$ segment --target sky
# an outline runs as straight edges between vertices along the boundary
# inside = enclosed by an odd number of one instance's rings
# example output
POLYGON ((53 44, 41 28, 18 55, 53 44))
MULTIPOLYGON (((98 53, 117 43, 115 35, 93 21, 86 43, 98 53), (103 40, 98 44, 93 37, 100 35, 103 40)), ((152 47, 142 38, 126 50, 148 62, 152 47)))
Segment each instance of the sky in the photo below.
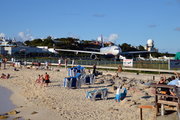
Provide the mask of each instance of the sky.
POLYGON ((163 53, 166 52, 175 54, 180 51, 180 0, 0 0, 1 9, 0 16, 1 14, 0 23, 0 37, 4 37, 13 39, 14 36, 17 41, 22 41, 31 40, 39 38, 47 38, 48 36, 52 36, 52 38, 65 38, 70 37, 77 38, 81 40, 99 40, 102 33, 104 41, 111 41, 118 45, 124 43, 131 44, 131 46, 140 46, 138 45, 146 46, 148 39, 153 39, 155 48, 158 48, 159 52, 163 53))

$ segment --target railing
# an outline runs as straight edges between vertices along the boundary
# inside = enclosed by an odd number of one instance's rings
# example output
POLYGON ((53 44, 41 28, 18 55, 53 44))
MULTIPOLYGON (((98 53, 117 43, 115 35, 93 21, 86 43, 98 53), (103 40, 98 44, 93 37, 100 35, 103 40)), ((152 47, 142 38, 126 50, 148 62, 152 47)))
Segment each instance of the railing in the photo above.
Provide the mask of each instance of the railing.
POLYGON ((149 85, 152 87, 154 87, 155 91, 155 101, 156 111, 155 115, 157 115, 158 114, 159 106, 158 104, 161 104, 161 115, 164 115, 164 105, 169 105, 176 106, 177 108, 177 112, 178 120, 179 120, 180 113, 179 115, 180 110, 180 106, 178 105, 180 105, 179 92, 178 94, 179 90, 177 93, 177 89, 174 85, 170 85, 156 84, 153 83, 149 85), (170 89, 174 89, 174 94, 176 95, 172 96, 174 95, 170 95, 166 93, 162 93, 162 90, 159 92, 158 93, 158 89, 160 89, 163 88, 167 89, 167 91, 165 92, 168 92, 170 89))

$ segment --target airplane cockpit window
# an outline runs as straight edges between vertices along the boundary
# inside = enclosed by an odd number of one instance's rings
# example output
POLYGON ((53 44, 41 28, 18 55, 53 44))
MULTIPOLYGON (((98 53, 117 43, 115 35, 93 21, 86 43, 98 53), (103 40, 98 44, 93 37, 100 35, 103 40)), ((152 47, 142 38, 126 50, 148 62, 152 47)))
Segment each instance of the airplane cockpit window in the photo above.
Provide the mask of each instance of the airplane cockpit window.
POLYGON ((114 50, 119 50, 119 48, 115 48, 114 50))

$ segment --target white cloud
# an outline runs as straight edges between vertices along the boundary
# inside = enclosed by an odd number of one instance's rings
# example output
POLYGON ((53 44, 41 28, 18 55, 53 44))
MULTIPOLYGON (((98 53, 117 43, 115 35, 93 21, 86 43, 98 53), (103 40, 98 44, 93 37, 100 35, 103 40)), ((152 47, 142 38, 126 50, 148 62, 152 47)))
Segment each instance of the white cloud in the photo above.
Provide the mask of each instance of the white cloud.
MULTIPOLYGON (((118 34, 113 34, 113 33, 108 37, 103 37, 103 41, 105 42, 109 42, 110 41, 114 43, 116 43, 116 39, 117 41, 119 39, 118 34)), ((101 37, 98 37, 97 40, 100 41, 101 41, 101 37)))
POLYGON ((80 36, 73 35, 70 33, 69 32, 69 37, 73 38, 80 39, 80 36))
POLYGON ((37 37, 34 37, 30 34, 28 34, 29 30, 28 28, 25 32, 22 32, 22 31, 18 33, 18 37, 14 37, 16 38, 16 41, 22 41, 23 42, 27 40, 33 40, 37 37))
POLYGON ((3 33, 0 33, 0 37, 5 37, 7 36, 3 33))

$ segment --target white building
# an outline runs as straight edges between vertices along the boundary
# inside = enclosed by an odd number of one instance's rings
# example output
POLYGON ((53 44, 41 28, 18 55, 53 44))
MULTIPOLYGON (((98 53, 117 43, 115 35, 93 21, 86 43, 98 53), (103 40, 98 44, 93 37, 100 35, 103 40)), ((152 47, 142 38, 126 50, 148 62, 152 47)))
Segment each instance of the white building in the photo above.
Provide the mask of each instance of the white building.
POLYGON ((12 41, 8 36, 8 39, 5 39, 5 37, 0 37, 0 47, 11 46, 13 46, 13 42, 15 42, 15 38, 14 37, 12 41), (10 44, 8 43, 11 42, 10 44))

